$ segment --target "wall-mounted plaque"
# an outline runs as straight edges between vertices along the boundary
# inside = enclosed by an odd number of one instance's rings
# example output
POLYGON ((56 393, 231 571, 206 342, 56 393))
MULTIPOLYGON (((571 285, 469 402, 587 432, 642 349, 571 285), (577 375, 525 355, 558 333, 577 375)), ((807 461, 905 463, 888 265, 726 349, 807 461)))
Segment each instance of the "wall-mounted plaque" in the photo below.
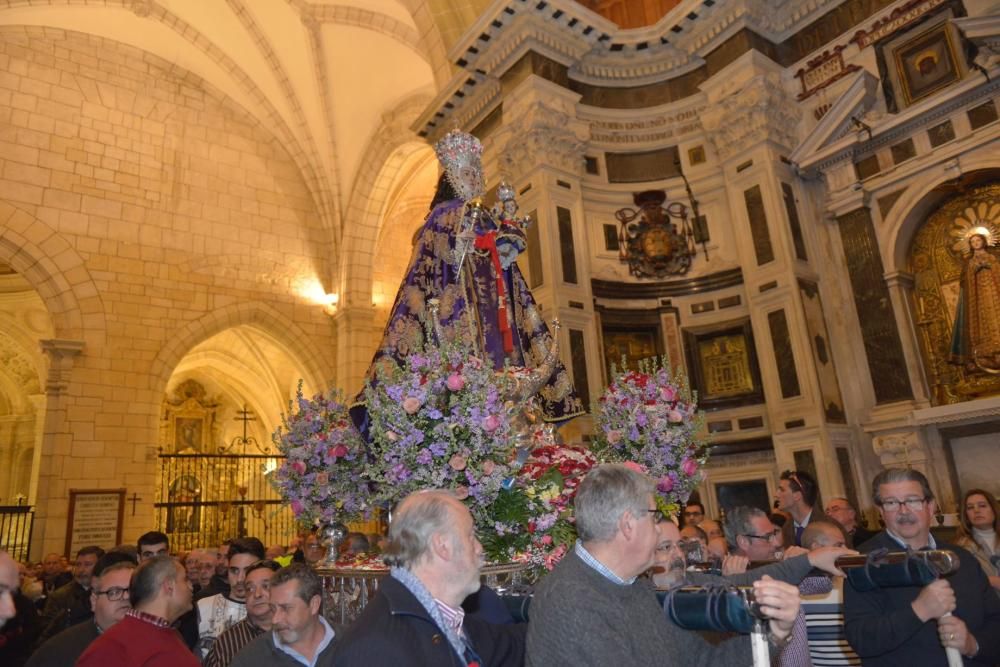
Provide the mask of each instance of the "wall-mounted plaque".
POLYGON ((125 497, 126 489, 116 489, 86 490, 70 489, 69 494, 69 507, 64 555, 72 558, 80 548, 95 545, 107 550, 121 543, 125 497))

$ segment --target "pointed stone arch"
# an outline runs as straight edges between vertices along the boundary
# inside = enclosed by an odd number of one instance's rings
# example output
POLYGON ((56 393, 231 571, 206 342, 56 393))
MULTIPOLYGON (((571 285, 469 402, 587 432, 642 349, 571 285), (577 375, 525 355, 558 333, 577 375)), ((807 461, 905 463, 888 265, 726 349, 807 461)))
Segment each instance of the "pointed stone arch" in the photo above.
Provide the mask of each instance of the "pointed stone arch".
POLYGON ((281 344, 290 357, 296 360, 307 375, 305 380, 317 387, 329 387, 334 377, 331 364, 327 355, 323 355, 304 330, 275 308, 261 301, 252 301, 245 303, 235 304, 215 310, 179 329, 174 336, 160 351, 150 368, 149 375, 153 397, 163 396, 172 373, 184 356, 200 343, 225 330, 241 326, 249 326, 259 330, 281 344))
POLYGON ((56 230, 26 211, 0 199, 0 262, 8 264, 28 281, 41 297, 52 319, 56 338, 84 341, 88 346, 100 347, 104 344, 106 333, 105 311, 97 287, 86 266, 83 258, 56 230))

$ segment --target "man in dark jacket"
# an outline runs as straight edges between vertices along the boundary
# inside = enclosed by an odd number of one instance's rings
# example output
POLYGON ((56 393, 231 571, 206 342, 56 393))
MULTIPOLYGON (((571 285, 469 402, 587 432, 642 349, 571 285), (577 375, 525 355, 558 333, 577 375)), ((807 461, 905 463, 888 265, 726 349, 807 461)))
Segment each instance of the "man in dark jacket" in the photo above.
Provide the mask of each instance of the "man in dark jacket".
POLYGON ((127 611, 131 608, 129 590, 131 576, 136 566, 133 562, 127 560, 113 563, 92 578, 91 599, 94 615, 91 620, 77 624, 57 634, 38 648, 27 663, 27 667, 61 667, 74 664, 92 642, 101 634, 123 619, 127 611))
POLYGON ((930 526, 936 511, 934 497, 925 476, 917 470, 888 469, 879 473, 873 482, 873 497, 885 524, 885 530, 862 546, 862 550, 868 552, 883 548, 893 551, 932 549, 946 549, 957 553, 960 563, 959 571, 923 587, 915 586, 858 591, 847 581, 844 587, 846 636, 866 667, 928 667, 946 664, 946 647, 957 649, 964 657, 966 667, 983 667, 1000 663, 1000 602, 974 558, 963 548, 936 541, 930 533, 930 526))
POLYGON ((479 589, 483 549, 476 536, 472 518, 467 508, 451 494, 443 491, 426 491, 411 494, 399 505, 389 529, 389 545, 382 557, 393 567, 390 575, 381 580, 377 594, 337 645, 334 663, 339 667, 386 665, 397 667, 440 666, 477 664, 483 667, 523 665, 526 625, 494 625, 464 614, 461 607, 463 600, 479 589))
POLYGON ((38 640, 39 646, 58 633, 72 626, 92 618, 93 614, 90 602, 90 590, 94 569, 98 561, 104 554, 104 550, 97 546, 87 546, 77 552, 73 573, 73 581, 52 592, 48 597, 41 619, 43 630, 38 640))

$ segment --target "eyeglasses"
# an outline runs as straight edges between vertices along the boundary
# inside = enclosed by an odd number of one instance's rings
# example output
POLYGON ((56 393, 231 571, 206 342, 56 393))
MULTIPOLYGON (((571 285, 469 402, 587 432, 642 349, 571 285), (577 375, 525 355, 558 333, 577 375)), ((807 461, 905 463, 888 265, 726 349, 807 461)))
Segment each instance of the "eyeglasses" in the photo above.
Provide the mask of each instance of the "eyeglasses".
POLYGON ((901 501, 896 499, 885 499, 880 501, 880 506, 885 510, 889 512, 894 512, 899 510, 904 503, 908 509, 912 511, 919 511, 923 508, 928 499, 924 497, 919 498, 908 498, 901 501))
POLYGON ((654 522, 658 523, 662 521, 666 518, 665 514, 659 509, 647 509, 646 512, 653 514, 654 522))
POLYGON ((686 517, 699 516, 703 516, 704 512, 697 510, 687 510, 682 514, 686 517))
POLYGON ((104 591, 93 590, 93 594, 97 596, 106 595, 109 601, 118 601, 124 598, 129 598, 129 589, 121 587, 112 587, 104 591))
POLYGON ((767 541, 775 541, 781 534, 780 529, 775 528, 771 533, 763 535, 753 534, 742 534, 746 537, 759 539, 767 541))

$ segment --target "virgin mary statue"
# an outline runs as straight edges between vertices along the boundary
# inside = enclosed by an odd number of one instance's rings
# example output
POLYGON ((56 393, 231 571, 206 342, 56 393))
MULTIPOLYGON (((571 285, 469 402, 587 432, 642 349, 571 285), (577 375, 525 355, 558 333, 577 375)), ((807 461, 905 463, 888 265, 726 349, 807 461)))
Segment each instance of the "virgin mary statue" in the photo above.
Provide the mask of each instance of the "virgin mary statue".
POLYGON ((991 373, 1000 373, 1000 260, 985 234, 976 232, 967 237, 971 255, 966 259, 961 276, 959 297, 956 311, 951 348, 951 362, 963 365, 969 370, 977 369, 991 373))
MULTIPOLYGON (((524 246, 524 232, 510 214, 513 192, 508 188, 499 192, 505 207, 488 211, 479 204, 484 191, 481 142, 472 135, 454 129, 436 144, 435 151, 444 170, 424 223, 414 237, 414 247, 409 265, 398 291, 381 342, 367 374, 366 382, 375 382, 375 367, 389 358, 398 362, 420 346, 425 329, 420 318, 427 312, 429 299, 438 298, 441 329, 446 337, 466 342, 474 353, 500 371, 505 365, 534 368, 540 365, 552 343, 549 332, 514 258, 524 246)), ((562 422, 585 412, 564 366, 560 362, 538 395, 545 422, 562 422)), ((351 411, 363 432, 366 422, 363 405, 358 402, 351 411)))

